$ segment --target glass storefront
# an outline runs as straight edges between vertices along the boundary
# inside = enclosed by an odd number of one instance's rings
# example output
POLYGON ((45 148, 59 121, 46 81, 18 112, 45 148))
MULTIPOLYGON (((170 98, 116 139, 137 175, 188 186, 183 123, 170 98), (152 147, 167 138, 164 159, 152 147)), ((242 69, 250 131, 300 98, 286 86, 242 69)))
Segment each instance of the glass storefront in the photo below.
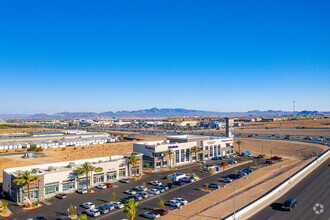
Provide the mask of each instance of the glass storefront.
POLYGON ((210 157, 214 156, 213 155, 213 146, 211 144, 210 149, 210 157))
POLYGON ((190 150, 188 149, 186 149, 186 161, 190 161, 190 150))
POLYGON ((125 177, 126 175, 126 169, 120 169, 119 172, 119 177, 125 177))
POLYGON ((179 150, 177 150, 175 151, 176 163, 179 163, 180 162, 179 158, 180 160, 179 155, 179 150))
POLYGON ((181 151, 181 162, 184 162, 185 160, 185 151, 183 148, 181 151))
POLYGON ((98 175, 94 175, 93 180, 94 185, 96 183, 103 183, 104 181, 104 175, 102 174, 96 174, 98 175))
POLYGON ((221 145, 218 145, 218 155, 221 156, 221 145))
POLYGON ((62 184, 63 191, 65 191, 75 189, 75 182, 73 179, 72 181, 64 182, 62 184))
POLYGON ((111 181, 116 179, 116 171, 112 171, 114 172, 108 172, 106 176, 107 176, 107 181, 111 181))
MULTIPOLYGON (((78 184, 78 188, 83 188, 87 186, 86 178, 80 178, 78 184)), ((88 178, 88 184, 90 187, 90 178, 88 178)))
POLYGON ((59 191, 59 186, 57 182, 57 185, 49 185, 45 186, 45 195, 49 194, 58 193, 59 191))
MULTIPOLYGON (((30 188, 30 195, 31 199, 37 199, 38 197, 38 190, 31 190, 30 188)), ((23 196, 28 198, 28 193, 26 188, 26 193, 24 190, 23 196)))

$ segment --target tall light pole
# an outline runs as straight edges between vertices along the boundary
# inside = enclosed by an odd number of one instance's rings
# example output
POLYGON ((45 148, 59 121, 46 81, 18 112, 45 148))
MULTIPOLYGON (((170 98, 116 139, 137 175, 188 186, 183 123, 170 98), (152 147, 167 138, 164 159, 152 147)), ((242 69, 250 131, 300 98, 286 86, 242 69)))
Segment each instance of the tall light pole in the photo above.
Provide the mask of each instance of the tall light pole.
POLYGON ((289 154, 289 183, 291 183, 291 154, 289 154))
POLYGON ((294 114, 295 112, 295 101, 293 101, 293 116, 294 126, 293 131, 294 129, 294 139, 295 137, 295 118, 294 114))

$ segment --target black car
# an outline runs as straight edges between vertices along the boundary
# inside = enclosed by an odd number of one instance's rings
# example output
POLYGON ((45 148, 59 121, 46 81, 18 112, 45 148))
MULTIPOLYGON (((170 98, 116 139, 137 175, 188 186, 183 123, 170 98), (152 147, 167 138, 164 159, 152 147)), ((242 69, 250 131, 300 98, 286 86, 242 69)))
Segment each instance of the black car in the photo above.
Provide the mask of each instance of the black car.
POLYGON ((167 185, 169 188, 173 188, 174 186, 174 184, 172 183, 167 183, 167 185))
POLYGON ((229 174, 227 177, 231 179, 235 179, 233 180, 240 179, 238 178, 240 177, 235 174, 229 174))
POLYGON ((284 210, 286 210, 293 211, 291 210, 297 206, 297 200, 294 198, 290 198, 288 199, 283 203, 282 208, 284 210))
POLYGON ((141 196, 136 195, 132 195, 127 198, 129 199, 133 198, 135 201, 139 201, 143 199, 143 197, 141 196))
POLYGON ((67 198, 67 194, 57 194, 55 197, 59 199, 66 199, 67 198))
POLYGON ((260 159, 264 158, 264 155, 259 155, 258 158, 260 159))
POLYGON ((33 218, 33 220, 47 220, 45 217, 41 216, 33 218))

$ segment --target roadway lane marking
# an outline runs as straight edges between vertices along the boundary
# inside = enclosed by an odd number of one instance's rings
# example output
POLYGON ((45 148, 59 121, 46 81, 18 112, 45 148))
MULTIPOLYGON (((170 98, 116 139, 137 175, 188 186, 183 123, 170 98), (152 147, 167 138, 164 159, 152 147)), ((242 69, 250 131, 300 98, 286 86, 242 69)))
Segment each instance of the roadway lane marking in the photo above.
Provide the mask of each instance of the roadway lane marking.
POLYGON ((41 202, 45 204, 47 205, 51 205, 53 204, 49 201, 45 200, 41 202))

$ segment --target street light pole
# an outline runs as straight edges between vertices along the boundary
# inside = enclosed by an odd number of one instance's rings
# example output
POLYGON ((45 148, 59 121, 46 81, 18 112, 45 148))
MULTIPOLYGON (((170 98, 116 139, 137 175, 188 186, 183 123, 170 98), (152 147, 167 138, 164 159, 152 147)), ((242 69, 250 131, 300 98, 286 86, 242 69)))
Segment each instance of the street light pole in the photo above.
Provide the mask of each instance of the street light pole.
POLYGON ((289 183, 291 183, 291 154, 289 154, 289 183))

